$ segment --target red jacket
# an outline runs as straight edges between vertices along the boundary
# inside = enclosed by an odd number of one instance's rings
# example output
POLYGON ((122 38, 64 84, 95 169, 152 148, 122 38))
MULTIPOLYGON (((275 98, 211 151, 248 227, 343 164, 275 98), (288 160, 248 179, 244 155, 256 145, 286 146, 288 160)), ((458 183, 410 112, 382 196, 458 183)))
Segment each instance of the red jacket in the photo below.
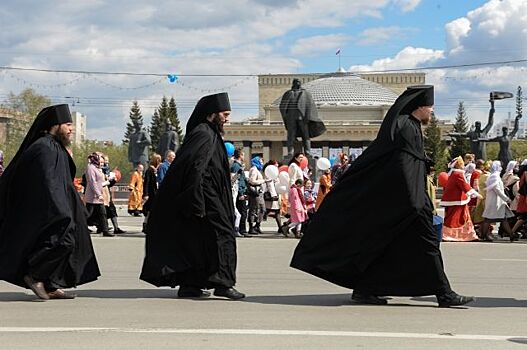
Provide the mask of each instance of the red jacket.
POLYGON ((464 175, 464 171, 459 169, 454 169, 448 179, 445 187, 444 188, 442 199, 440 203, 441 206, 457 206, 469 204, 470 198, 466 193, 472 190, 471 186, 466 182, 464 175))

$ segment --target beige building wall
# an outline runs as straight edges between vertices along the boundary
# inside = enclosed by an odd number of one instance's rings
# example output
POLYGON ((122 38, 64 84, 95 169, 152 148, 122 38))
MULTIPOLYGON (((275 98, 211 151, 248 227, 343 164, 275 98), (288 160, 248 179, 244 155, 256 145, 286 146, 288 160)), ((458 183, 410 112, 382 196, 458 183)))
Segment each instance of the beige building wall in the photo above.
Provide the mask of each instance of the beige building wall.
POLYGON ((84 114, 75 111, 71 113, 74 127, 73 139, 72 141, 75 145, 79 145, 83 143, 86 139, 86 132, 87 134, 86 127, 86 117, 84 114))

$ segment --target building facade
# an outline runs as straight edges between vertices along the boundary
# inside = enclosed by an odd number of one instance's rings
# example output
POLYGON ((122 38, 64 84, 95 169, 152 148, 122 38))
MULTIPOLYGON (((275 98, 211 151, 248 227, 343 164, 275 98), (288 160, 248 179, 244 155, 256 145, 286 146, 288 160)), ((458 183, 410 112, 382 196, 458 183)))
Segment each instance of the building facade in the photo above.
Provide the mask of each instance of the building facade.
MULTIPOLYGON (((273 159, 282 160, 287 153, 286 140, 286 130, 279 109, 279 105, 282 95, 291 88, 293 79, 299 79, 302 83, 302 87, 310 92, 317 106, 317 112, 328 128, 324 134, 311 140, 312 152, 314 156, 323 156, 328 158, 340 152, 349 154, 366 147, 376 136, 386 113, 396 99, 408 86, 425 84, 425 73, 362 74, 358 75, 343 73, 325 75, 313 74, 260 75, 258 80, 259 88, 259 116, 242 122, 232 122, 225 127, 225 140, 231 142, 237 147, 243 147, 247 159, 254 155, 261 155, 266 160, 273 159)), ((446 131, 451 129, 447 123, 441 121, 441 128, 446 131)))
POLYGON ((79 145, 83 143, 87 138, 86 137, 86 125, 87 127, 86 120, 86 116, 83 114, 79 112, 73 111, 75 112, 71 112, 72 119, 74 128, 72 140, 72 144, 79 145))

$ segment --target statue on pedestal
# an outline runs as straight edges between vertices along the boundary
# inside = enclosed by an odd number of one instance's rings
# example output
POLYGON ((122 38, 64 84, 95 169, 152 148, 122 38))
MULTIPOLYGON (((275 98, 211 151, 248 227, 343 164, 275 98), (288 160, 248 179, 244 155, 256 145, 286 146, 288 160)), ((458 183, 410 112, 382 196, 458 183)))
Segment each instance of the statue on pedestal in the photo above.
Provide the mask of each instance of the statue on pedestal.
POLYGON ((325 132, 326 128, 323 122, 318 116, 317 109, 311 94, 306 90, 301 87, 301 83, 299 79, 293 79, 292 88, 283 94, 279 107, 287 132, 287 141, 288 157, 292 156, 294 152, 294 143, 299 136, 302 140, 303 144, 303 151, 306 156, 310 156, 311 150, 311 146, 310 139, 319 136, 325 132))
POLYGON ((519 121, 522 116, 521 114, 516 116, 514 124, 514 129, 508 134, 508 127, 502 127, 502 135, 491 139, 483 140, 481 141, 488 142, 498 142, 500 147, 498 157, 502 165, 502 169, 506 169, 508 164, 513 158, 510 147, 510 143, 515 136, 518 131, 519 127, 519 121))
POLYGON ((165 131, 161 137, 157 149, 157 153, 163 157, 163 160, 166 155, 167 151, 172 151, 176 152, 176 151, 179 146, 179 141, 178 136, 173 127, 170 120, 166 118, 165 125, 165 131))
POLYGON ((135 131, 130 136, 128 150, 128 156, 129 162, 133 163, 133 167, 136 168, 138 164, 142 164, 146 169, 148 165, 148 147, 152 144, 149 136, 145 129, 142 128, 142 122, 138 120, 134 120, 133 123, 135 131))

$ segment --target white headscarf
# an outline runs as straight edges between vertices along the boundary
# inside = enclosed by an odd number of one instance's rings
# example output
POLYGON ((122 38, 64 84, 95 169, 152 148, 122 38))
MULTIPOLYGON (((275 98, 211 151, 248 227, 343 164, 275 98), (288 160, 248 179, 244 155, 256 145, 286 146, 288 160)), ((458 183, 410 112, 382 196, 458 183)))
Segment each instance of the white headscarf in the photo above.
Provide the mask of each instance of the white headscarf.
POLYGON ((525 159, 521 162, 521 166, 523 166, 527 165, 527 159, 525 159))
POLYGON ((497 186, 497 184, 502 181, 501 180, 500 174, 502 169, 501 162, 499 161, 493 161, 491 167, 490 172, 491 170, 491 174, 489 177, 486 182, 486 190, 488 191, 492 189, 497 186))
POLYGON ((476 169, 476 165, 473 163, 468 163, 465 167, 465 178, 467 183, 470 183, 470 181, 472 174, 475 170, 476 169))
POLYGON ((513 171, 516 166, 518 162, 516 161, 509 161, 508 166, 507 164, 506 172, 513 172, 513 171))

